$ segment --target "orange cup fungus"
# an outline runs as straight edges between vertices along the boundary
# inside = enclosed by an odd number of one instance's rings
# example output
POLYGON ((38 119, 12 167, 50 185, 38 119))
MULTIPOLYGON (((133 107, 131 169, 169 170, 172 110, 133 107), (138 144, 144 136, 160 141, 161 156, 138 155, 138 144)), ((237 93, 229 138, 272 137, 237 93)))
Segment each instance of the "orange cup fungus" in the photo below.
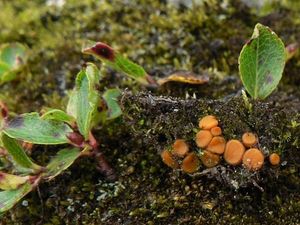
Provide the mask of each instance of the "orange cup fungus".
POLYGON ((196 135, 196 143, 199 148, 203 148, 207 146, 211 141, 213 137, 210 131, 208 130, 200 130, 196 135))
POLYGON ((214 127, 218 126, 218 121, 215 116, 209 115, 204 117, 199 121, 199 127, 200 129, 209 130, 214 127))
POLYGON ((165 164, 170 167, 174 169, 178 169, 181 167, 184 172, 188 173, 192 173, 196 171, 198 169, 199 165, 199 161, 198 157, 194 152, 190 153, 188 153, 189 151, 189 147, 185 140, 181 139, 177 139, 172 146, 172 150, 166 150, 162 151, 161 156, 162 159, 165 164), (182 158, 185 157, 181 162, 181 158, 182 158))
POLYGON ((174 154, 179 157, 183 157, 188 153, 189 149, 189 147, 186 142, 182 139, 178 139, 174 142, 173 147, 173 152, 172 150, 173 154, 174 154))
MULTIPOLYGON (((201 161, 204 166, 209 168, 217 166, 221 160, 221 155, 223 155, 224 160, 230 165, 235 166, 243 163, 244 167, 251 171, 256 171, 262 168, 264 163, 264 154, 257 148, 253 147, 259 142, 256 134, 249 132, 244 133, 242 136, 242 142, 234 139, 227 142, 222 135, 222 129, 218 126, 219 122, 215 116, 209 115, 202 118, 199 122, 200 131, 196 135, 195 141, 197 146, 203 150, 199 160, 198 155, 194 152, 189 153, 189 145, 182 139, 177 139, 172 146, 172 151, 164 150, 161 154, 162 159, 165 164, 174 169, 180 168, 187 173, 194 173, 199 167, 201 161), (251 148, 247 150, 246 148, 251 148), (183 160, 179 158, 184 158, 183 160)), ((274 153, 269 156, 270 165, 279 165, 280 161, 280 155, 274 153)))
POLYGON ((227 163, 231 165, 237 165, 241 163, 242 161, 243 155, 245 151, 245 147, 244 146, 240 141, 236 140, 231 140, 227 142, 224 155, 224 158, 227 163))
POLYGON ((204 166, 209 168, 214 167, 219 164, 220 160, 220 156, 216 154, 210 152, 206 150, 204 150, 203 153, 200 158, 204 166))
POLYGON ((206 150, 207 150, 213 153, 219 154, 223 154, 225 149, 226 142, 224 138, 219 136, 217 137, 213 137, 211 141, 206 148, 206 150))
POLYGON ((192 152, 190 153, 186 156, 182 162, 182 163, 181 167, 184 172, 188 173, 192 173, 196 172, 200 164, 200 162, 198 156, 197 157, 196 153, 192 152))
POLYGON ((269 156, 269 160, 271 164, 271 165, 275 166, 279 165, 280 161, 280 157, 277 153, 273 153, 269 156))
POLYGON ((162 159, 165 164, 170 167, 174 169, 179 168, 179 164, 178 163, 175 159, 175 158, 170 151, 166 150, 164 150, 163 152, 162 150, 161 157, 162 159))
POLYGON ((257 171, 257 170, 261 169, 264 163, 264 156, 262 152, 259 149, 255 148, 249 148, 251 149, 247 150, 243 156, 243 165, 248 169, 253 171, 257 171))
POLYGON ((222 129, 218 126, 211 128, 211 130, 210 130, 212 135, 215 136, 220 136, 222 133, 222 129))
POLYGON ((243 144, 247 147, 252 147, 256 144, 257 144, 258 141, 256 135, 250 132, 247 132, 243 134, 242 139, 243 144))

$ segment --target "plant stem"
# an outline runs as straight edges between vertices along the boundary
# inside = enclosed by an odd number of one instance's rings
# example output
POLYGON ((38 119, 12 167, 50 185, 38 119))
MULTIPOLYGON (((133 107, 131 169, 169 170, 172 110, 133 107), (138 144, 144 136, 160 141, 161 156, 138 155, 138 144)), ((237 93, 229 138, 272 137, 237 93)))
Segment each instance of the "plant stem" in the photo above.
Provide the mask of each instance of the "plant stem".
POLYGON ((97 163, 97 167, 98 171, 104 175, 107 179, 112 181, 116 179, 116 175, 114 170, 111 166, 106 159, 104 155, 100 150, 99 148, 99 144, 91 132, 89 134, 89 143, 90 145, 93 149, 93 155, 95 158, 97 163))

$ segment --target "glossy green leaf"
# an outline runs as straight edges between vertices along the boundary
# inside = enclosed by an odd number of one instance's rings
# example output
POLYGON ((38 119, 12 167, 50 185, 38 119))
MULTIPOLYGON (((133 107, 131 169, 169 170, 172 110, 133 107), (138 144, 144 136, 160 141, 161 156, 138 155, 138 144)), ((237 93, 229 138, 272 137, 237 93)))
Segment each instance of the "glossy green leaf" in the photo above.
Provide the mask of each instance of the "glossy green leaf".
POLYGON ((106 90, 102 97, 106 103, 108 109, 107 110, 107 119, 113 119, 119 117, 122 113, 121 109, 118 102, 118 98, 120 95, 121 94, 119 90, 117 89, 109 89, 107 90, 106 90))
POLYGON ((27 50, 25 46, 19 43, 13 43, 9 44, 5 44, 0 47, 0 61, 6 64, 11 68, 9 69, 17 69, 25 62, 27 58, 26 51, 27 50))
POLYGON ((23 184, 28 181, 29 177, 30 176, 18 176, 6 173, 0 171, 0 189, 5 190, 17 189, 17 188, 23 184))
POLYGON ((61 110, 57 109, 45 108, 46 112, 41 116, 42 119, 47 120, 54 120, 68 123, 70 124, 74 122, 75 120, 75 118, 74 117, 69 115, 65 112, 61 110))
POLYGON ((284 45, 280 38, 272 31, 267 27, 261 24, 256 24, 252 37, 248 42, 243 48, 240 54, 239 61, 239 68, 241 79, 248 93, 255 99, 263 99, 270 95, 277 86, 281 78, 285 63, 286 56, 285 49, 284 45))
POLYGON ((49 179, 51 179, 63 172, 66 169, 73 164, 74 161, 79 157, 81 153, 79 149, 77 148, 67 148, 59 151, 57 154, 50 162, 47 166, 47 171, 45 175, 49 179))
POLYGON ((71 108, 76 111, 73 115, 75 114, 78 127, 80 132, 84 137, 87 141, 92 125, 93 119, 95 116, 100 99, 100 97, 96 88, 99 83, 99 71, 96 66, 91 63, 77 75, 76 82, 76 86, 73 95, 71 99, 73 105, 71 108))
POLYGON ((33 189, 33 185, 32 185, 28 182, 24 184, 17 189, 2 191, 0 193, 0 213, 2 213, 10 209, 19 201, 28 193, 33 189))
POLYGON ((122 72, 128 76, 132 78, 145 85, 149 84, 149 77, 145 70, 140 66, 123 56, 115 50, 109 46, 103 43, 99 42, 98 42, 93 45, 94 46, 89 46, 83 50, 83 53, 89 54, 93 55, 99 59, 104 63, 110 67, 115 69, 120 72, 122 72))
POLYGON ((47 120, 41 119, 38 113, 27 113, 14 118, 5 125, 3 132, 9 136, 13 138, 18 139, 36 144, 63 144, 69 142, 67 137, 68 133, 72 132, 72 129, 68 125, 64 123, 59 121, 47 120))
POLYGON ((26 154, 24 150, 22 148, 17 142, 16 140, 10 137, 5 134, 2 134, 1 137, 2 142, 4 146, 7 151, 12 157, 15 163, 20 166, 27 169, 31 169, 35 171, 37 171, 41 169, 41 167, 33 162, 26 154))

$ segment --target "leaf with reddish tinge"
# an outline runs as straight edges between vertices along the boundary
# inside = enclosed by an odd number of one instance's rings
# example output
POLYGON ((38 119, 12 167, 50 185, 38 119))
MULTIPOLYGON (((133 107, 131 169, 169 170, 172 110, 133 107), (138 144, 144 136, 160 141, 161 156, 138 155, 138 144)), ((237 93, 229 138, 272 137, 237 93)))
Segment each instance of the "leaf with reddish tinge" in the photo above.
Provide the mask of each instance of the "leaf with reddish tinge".
POLYGON ((18 187, 28 181, 29 177, 30 176, 18 176, 6 173, 0 171, 0 189, 5 190, 17 189, 18 187))
POLYGON ((12 156, 13 160, 18 166, 35 171, 39 171, 41 168, 42 167, 36 164, 27 156, 25 152, 22 148, 17 142, 16 140, 4 134, 1 135, 1 140, 3 145, 9 154, 12 156))
POLYGON ((28 182, 27 182, 16 189, 3 191, 0 192, 0 213, 2 213, 10 209, 19 201, 28 193, 33 189, 33 185, 28 182))
POLYGON ((151 84, 155 83, 142 67, 136 64, 119 53, 108 45, 104 43, 100 42, 97 42, 97 43, 90 47, 85 48, 82 53, 90 54, 94 56, 99 59, 107 65, 117 70, 117 71, 125 73, 128 76, 132 78, 145 85, 151 84))
POLYGON ((3 132, 9 136, 13 138, 36 144, 62 144, 70 142, 67 137, 68 133, 72 132, 72 129, 68 125, 60 121, 48 120, 41 119, 38 113, 27 113, 16 117, 7 123, 4 127, 3 132))
POLYGON ((269 28, 261 24, 256 24, 252 37, 244 46, 240 54, 239 61, 239 68, 241 79, 248 93, 255 99, 263 99, 270 95, 277 86, 281 79, 285 63, 286 58, 286 54, 284 45, 280 38, 269 28))
POLYGON ((122 111, 118 103, 118 97, 121 95, 120 90, 116 89, 110 89, 106 90, 102 97, 103 97, 104 100, 107 106, 107 119, 114 119, 118 117, 122 114, 122 111))
POLYGON ((51 179, 63 172, 66 169, 73 164, 74 161, 79 157, 81 153, 79 149, 77 148, 67 148, 59 151, 57 154, 50 162, 47 166, 46 169, 47 169, 45 175, 48 179, 51 179))

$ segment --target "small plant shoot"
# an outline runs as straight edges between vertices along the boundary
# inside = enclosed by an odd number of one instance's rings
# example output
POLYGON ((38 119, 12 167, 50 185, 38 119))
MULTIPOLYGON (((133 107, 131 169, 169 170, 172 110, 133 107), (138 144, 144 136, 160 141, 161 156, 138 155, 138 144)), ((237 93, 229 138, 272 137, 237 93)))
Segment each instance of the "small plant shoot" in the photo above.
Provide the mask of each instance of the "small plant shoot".
MULTIPOLYGON (((13 118, 9 118, 9 113, 5 104, 0 101, 0 150, 2 149, 10 155, 9 160, 14 167, 14 173, 18 174, 12 174, 0 171, 0 189, 4 190, 0 192, 0 213, 8 210, 29 192, 35 188, 41 181, 48 181, 60 174, 75 162, 75 160, 82 156, 94 156, 98 170, 109 178, 113 179, 114 173, 112 169, 101 152, 98 148, 99 145, 92 133, 93 127, 97 124, 100 113, 97 108, 101 105, 108 105, 101 113, 107 115, 104 119, 109 120, 116 118, 122 114, 121 108, 118 104, 118 99, 120 92, 117 88, 108 89, 103 93, 99 93, 98 88, 101 79, 100 72, 96 66, 91 63, 87 63, 85 67, 78 73, 76 78, 75 87, 71 92, 66 112, 62 110, 53 108, 43 108, 40 114, 35 112, 18 115, 13 118), (70 146, 62 149, 53 157, 47 165, 42 166, 35 163, 27 154, 21 143, 26 143, 44 145, 50 145, 69 144, 70 146)), ((9 62, 13 62, 11 58, 6 58, 9 62)))
POLYGON ((269 28, 259 23, 255 26, 253 34, 251 38, 244 46, 240 54, 239 61, 239 68, 241 79, 245 88, 250 95, 255 99, 264 99, 270 95, 274 90, 278 84, 281 79, 286 59, 286 54, 285 47, 283 43, 279 37, 269 28))
POLYGON ((125 57, 121 54, 106 44, 101 42, 97 42, 97 43, 90 47, 88 47, 83 49, 83 53, 92 55, 99 59, 105 64, 110 67, 118 71, 123 73, 139 82, 144 85, 155 84, 155 82, 146 72, 143 68, 125 57))
POLYGON ((16 76, 18 72, 22 67, 25 63, 27 59, 27 51, 26 47, 19 43, 13 43, 9 44, 5 44, 1 46, 0 47, 0 84, 13 80, 16 76))

